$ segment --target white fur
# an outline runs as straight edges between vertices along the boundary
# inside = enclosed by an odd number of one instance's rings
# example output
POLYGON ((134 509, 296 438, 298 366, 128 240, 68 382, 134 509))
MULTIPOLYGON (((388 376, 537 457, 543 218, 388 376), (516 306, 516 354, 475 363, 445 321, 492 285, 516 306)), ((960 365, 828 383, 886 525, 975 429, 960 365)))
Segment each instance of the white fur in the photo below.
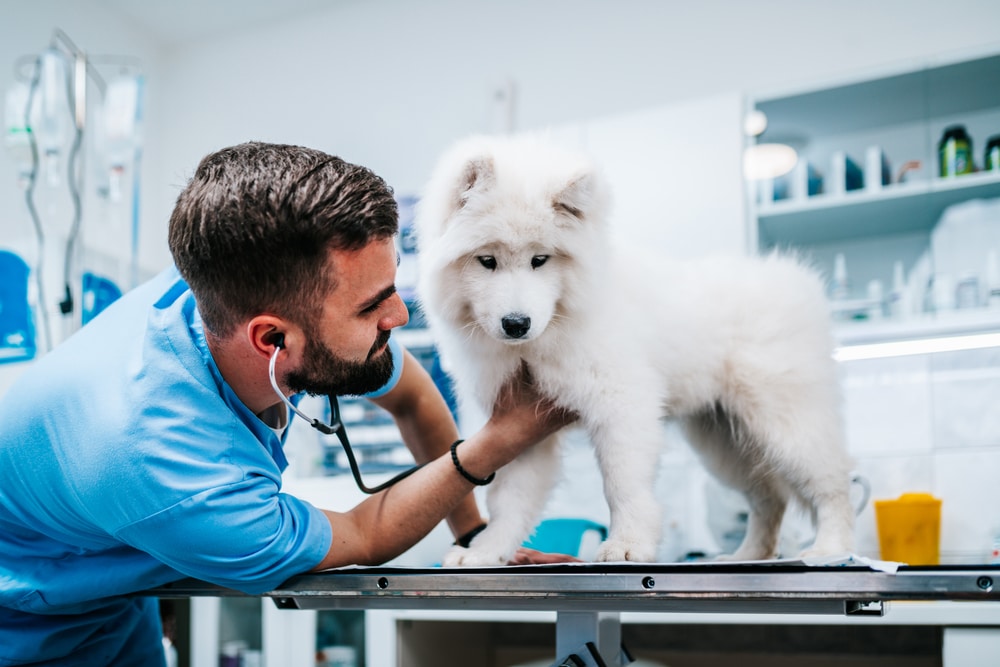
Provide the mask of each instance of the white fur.
MULTIPOLYGON (((845 553, 853 547, 853 512, 848 499, 849 463, 843 447, 836 368, 832 359, 827 306, 819 277, 788 257, 706 259, 682 262, 645 259, 638 250, 611 247, 606 221, 609 197, 604 179, 588 160, 534 138, 477 137, 459 143, 441 159, 417 209, 421 304, 463 399, 473 399, 488 415, 499 387, 525 361, 542 392, 578 414, 594 445, 610 510, 610 534, 597 555, 603 561, 654 561, 660 536, 661 510, 653 491, 663 434, 662 417, 681 419, 694 448, 712 473, 747 496, 751 510, 746 538, 733 557, 744 560, 774 557, 779 529, 788 501, 797 500, 810 509, 818 526, 812 554, 845 553), (504 332, 503 320, 530 318, 530 329, 517 339, 504 332), (494 258, 495 268, 485 267, 479 258, 494 258)), ((558 433, 501 470, 488 490, 489 527, 466 549, 456 548, 444 559, 447 565, 493 565, 506 562, 536 524, 558 470, 558 433)))

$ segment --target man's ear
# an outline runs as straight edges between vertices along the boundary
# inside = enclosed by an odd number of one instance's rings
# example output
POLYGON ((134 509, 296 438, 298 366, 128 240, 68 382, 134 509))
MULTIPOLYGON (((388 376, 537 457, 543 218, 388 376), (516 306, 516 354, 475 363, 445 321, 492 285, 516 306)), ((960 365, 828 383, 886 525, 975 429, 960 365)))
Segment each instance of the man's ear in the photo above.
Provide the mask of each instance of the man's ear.
POLYGON ((271 315, 260 315, 248 321, 246 329, 247 336, 252 348, 259 354, 268 357, 272 356, 276 349, 286 349, 299 343, 300 334, 292 331, 292 329, 286 321, 279 317, 271 315))

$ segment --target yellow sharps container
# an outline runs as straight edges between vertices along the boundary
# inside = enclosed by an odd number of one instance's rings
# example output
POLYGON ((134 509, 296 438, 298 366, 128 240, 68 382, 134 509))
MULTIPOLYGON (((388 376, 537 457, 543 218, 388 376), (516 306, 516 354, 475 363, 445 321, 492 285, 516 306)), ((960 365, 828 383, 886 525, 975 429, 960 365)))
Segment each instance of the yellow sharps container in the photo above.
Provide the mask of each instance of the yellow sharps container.
POLYGON ((927 493, 904 493, 896 500, 876 500, 874 504, 882 560, 901 562, 911 565, 935 565, 939 563, 940 543, 941 501, 927 493))

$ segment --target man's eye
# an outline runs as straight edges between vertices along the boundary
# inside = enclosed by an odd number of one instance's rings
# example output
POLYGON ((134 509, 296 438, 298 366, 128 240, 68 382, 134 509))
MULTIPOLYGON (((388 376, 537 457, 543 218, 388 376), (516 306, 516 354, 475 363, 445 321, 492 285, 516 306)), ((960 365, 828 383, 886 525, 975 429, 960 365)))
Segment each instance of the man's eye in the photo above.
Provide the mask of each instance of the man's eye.
POLYGON ((477 259, 482 266, 487 269, 491 271, 497 269, 497 264, 496 259, 492 256, 478 256, 477 259))
POLYGON ((548 255, 537 255, 532 257, 531 264, 532 268, 536 269, 542 266, 548 261, 549 257, 548 255))

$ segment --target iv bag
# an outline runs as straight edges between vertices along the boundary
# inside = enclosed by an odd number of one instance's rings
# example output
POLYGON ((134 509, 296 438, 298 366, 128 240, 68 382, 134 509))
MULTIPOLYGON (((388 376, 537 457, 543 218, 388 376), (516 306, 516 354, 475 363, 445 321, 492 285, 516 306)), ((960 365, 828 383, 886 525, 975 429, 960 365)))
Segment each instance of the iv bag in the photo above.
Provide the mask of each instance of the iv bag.
POLYGON ((69 138, 71 121, 71 112, 67 90, 68 82, 65 58, 56 50, 51 48, 43 52, 40 59, 40 72, 38 93, 34 102, 37 112, 34 130, 39 149, 46 164, 46 172, 50 185, 55 186, 59 184, 59 173, 60 159, 69 138))
POLYGON ((27 121, 29 94, 29 86, 22 82, 15 82, 7 91, 5 97, 5 127, 3 143, 5 149, 14 161, 19 177, 27 178, 32 168, 32 155, 30 141, 31 128, 27 121))
POLYGON ((121 185, 125 172, 134 161, 141 145, 142 117, 142 78, 134 76, 122 76, 108 82, 103 107, 102 133, 104 144, 103 151, 110 173, 110 196, 113 201, 118 201, 122 198, 121 185))

